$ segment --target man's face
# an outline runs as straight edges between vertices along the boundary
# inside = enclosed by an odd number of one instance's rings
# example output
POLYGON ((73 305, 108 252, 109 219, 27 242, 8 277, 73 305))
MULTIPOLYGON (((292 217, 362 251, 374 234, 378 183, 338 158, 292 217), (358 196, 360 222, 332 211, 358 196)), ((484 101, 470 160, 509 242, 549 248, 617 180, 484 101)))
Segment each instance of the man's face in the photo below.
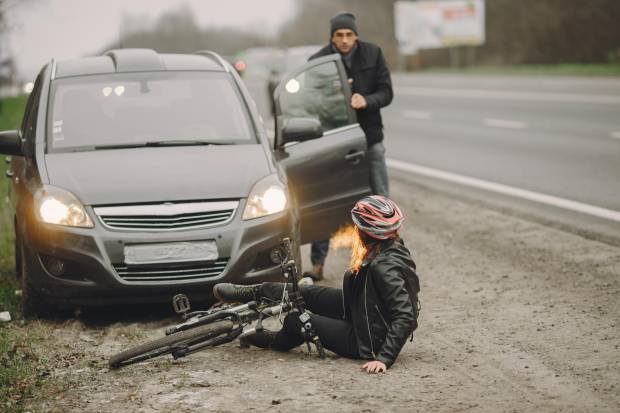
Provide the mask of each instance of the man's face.
POLYGON ((332 38, 332 42, 335 46, 339 52, 345 54, 351 51, 356 42, 358 37, 353 30, 347 29, 338 29, 333 33, 332 38))

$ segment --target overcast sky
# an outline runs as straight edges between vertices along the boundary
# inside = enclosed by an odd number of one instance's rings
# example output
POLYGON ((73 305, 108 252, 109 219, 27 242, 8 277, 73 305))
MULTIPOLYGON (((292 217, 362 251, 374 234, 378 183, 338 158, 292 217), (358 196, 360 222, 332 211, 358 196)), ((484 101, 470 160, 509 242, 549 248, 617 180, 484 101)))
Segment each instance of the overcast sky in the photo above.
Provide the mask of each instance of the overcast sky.
POLYGON ((60 59, 94 53, 111 42, 118 39, 123 14, 142 15, 153 21, 164 11, 178 8, 185 3, 196 13, 196 21, 202 26, 231 26, 250 29, 255 28, 263 33, 275 33, 279 26, 292 16, 295 10, 294 0, 24 0, 9 0, 8 19, 11 26, 8 41, 17 61, 19 76, 32 80, 40 68, 53 57, 60 59))

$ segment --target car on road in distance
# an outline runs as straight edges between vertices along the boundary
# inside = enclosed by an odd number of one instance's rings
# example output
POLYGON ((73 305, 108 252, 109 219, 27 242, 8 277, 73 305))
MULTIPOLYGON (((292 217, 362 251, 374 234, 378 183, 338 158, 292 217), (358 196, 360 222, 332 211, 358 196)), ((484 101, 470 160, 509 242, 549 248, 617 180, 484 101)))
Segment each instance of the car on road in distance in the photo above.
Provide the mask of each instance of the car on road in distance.
POLYGON ((282 55, 282 50, 274 47, 257 47, 244 50, 236 54, 233 65, 242 78, 246 79, 263 80, 267 78, 272 70, 280 63, 282 55))
POLYGON ((355 201, 368 193, 368 166, 364 156, 366 140, 348 103, 351 92, 338 54, 313 61, 286 76, 277 92, 277 129, 271 145, 253 100, 235 70, 215 53, 159 54, 149 49, 120 49, 99 56, 51 62, 43 67, 29 96, 20 130, 0 132, 0 152, 10 157, 10 209, 14 219, 17 273, 22 285, 22 305, 25 317, 45 313, 59 306, 168 301, 173 293, 185 293, 193 299, 209 299, 212 285, 219 282, 250 283, 279 279, 278 252, 283 236, 292 238, 298 256, 300 244, 329 236, 346 218, 355 201))

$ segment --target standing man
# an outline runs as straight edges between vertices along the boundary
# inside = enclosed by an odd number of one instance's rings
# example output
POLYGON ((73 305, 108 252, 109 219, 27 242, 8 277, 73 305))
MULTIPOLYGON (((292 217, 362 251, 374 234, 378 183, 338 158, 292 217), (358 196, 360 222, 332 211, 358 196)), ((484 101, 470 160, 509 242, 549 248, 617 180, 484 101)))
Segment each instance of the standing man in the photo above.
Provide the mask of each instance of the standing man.
MULTIPOLYGON (((358 121, 366 136, 367 144, 366 156, 368 160, 370 171, 369 180, 372 194, 378 195, 389 196, 389 191, 387 171, 385 159, 385 149, 383 145, 383 127, 380 109, 392 103, 393 94, 390 73, 387 67, 381 48, 375 44, 359 40, 355 16, 348 12, 341 12, 330 19, 330 43, 315 54, 311 56, 310 60, 331 54, 340 53, 352 90, 351 106, 356 110, 358 121)), ((323 266, 329 247, 329 240, 312 242, 311 253, 312 271, 303 274, 315 280, 323 279, 323 266)))

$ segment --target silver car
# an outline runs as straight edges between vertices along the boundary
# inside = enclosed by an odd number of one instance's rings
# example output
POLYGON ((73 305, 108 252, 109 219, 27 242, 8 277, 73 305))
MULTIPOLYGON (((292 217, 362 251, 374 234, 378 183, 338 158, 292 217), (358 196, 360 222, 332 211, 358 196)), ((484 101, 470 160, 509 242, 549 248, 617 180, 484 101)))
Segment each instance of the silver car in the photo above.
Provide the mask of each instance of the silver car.
POLYGON ((40 72, 28 101, 21 130, 0 132, 0 153, 10 155, 10 198, 15 227, 17 272, 22 284, 23 311, 26 316, 47 313, 56 306, 88 305, 168 300, 173 293, 182 292, 194 299, 209 299, 212 285, 219 282, 251 283, 279 278, 278 251, 283 237, 292 237, 298 255, 299 244, 325 238, 346 221, 353 202, 368 193, 368 167, 365 159, 366 139, 349 104, 351 92, 338 54, 315 60, 286 76, 276 91, 277 114, 275 140, 270 142, 252 99, 233 67, 213 52, 180 55, 159 53, 145 49, 121 49, 100 56, 48 63, 40 72))

